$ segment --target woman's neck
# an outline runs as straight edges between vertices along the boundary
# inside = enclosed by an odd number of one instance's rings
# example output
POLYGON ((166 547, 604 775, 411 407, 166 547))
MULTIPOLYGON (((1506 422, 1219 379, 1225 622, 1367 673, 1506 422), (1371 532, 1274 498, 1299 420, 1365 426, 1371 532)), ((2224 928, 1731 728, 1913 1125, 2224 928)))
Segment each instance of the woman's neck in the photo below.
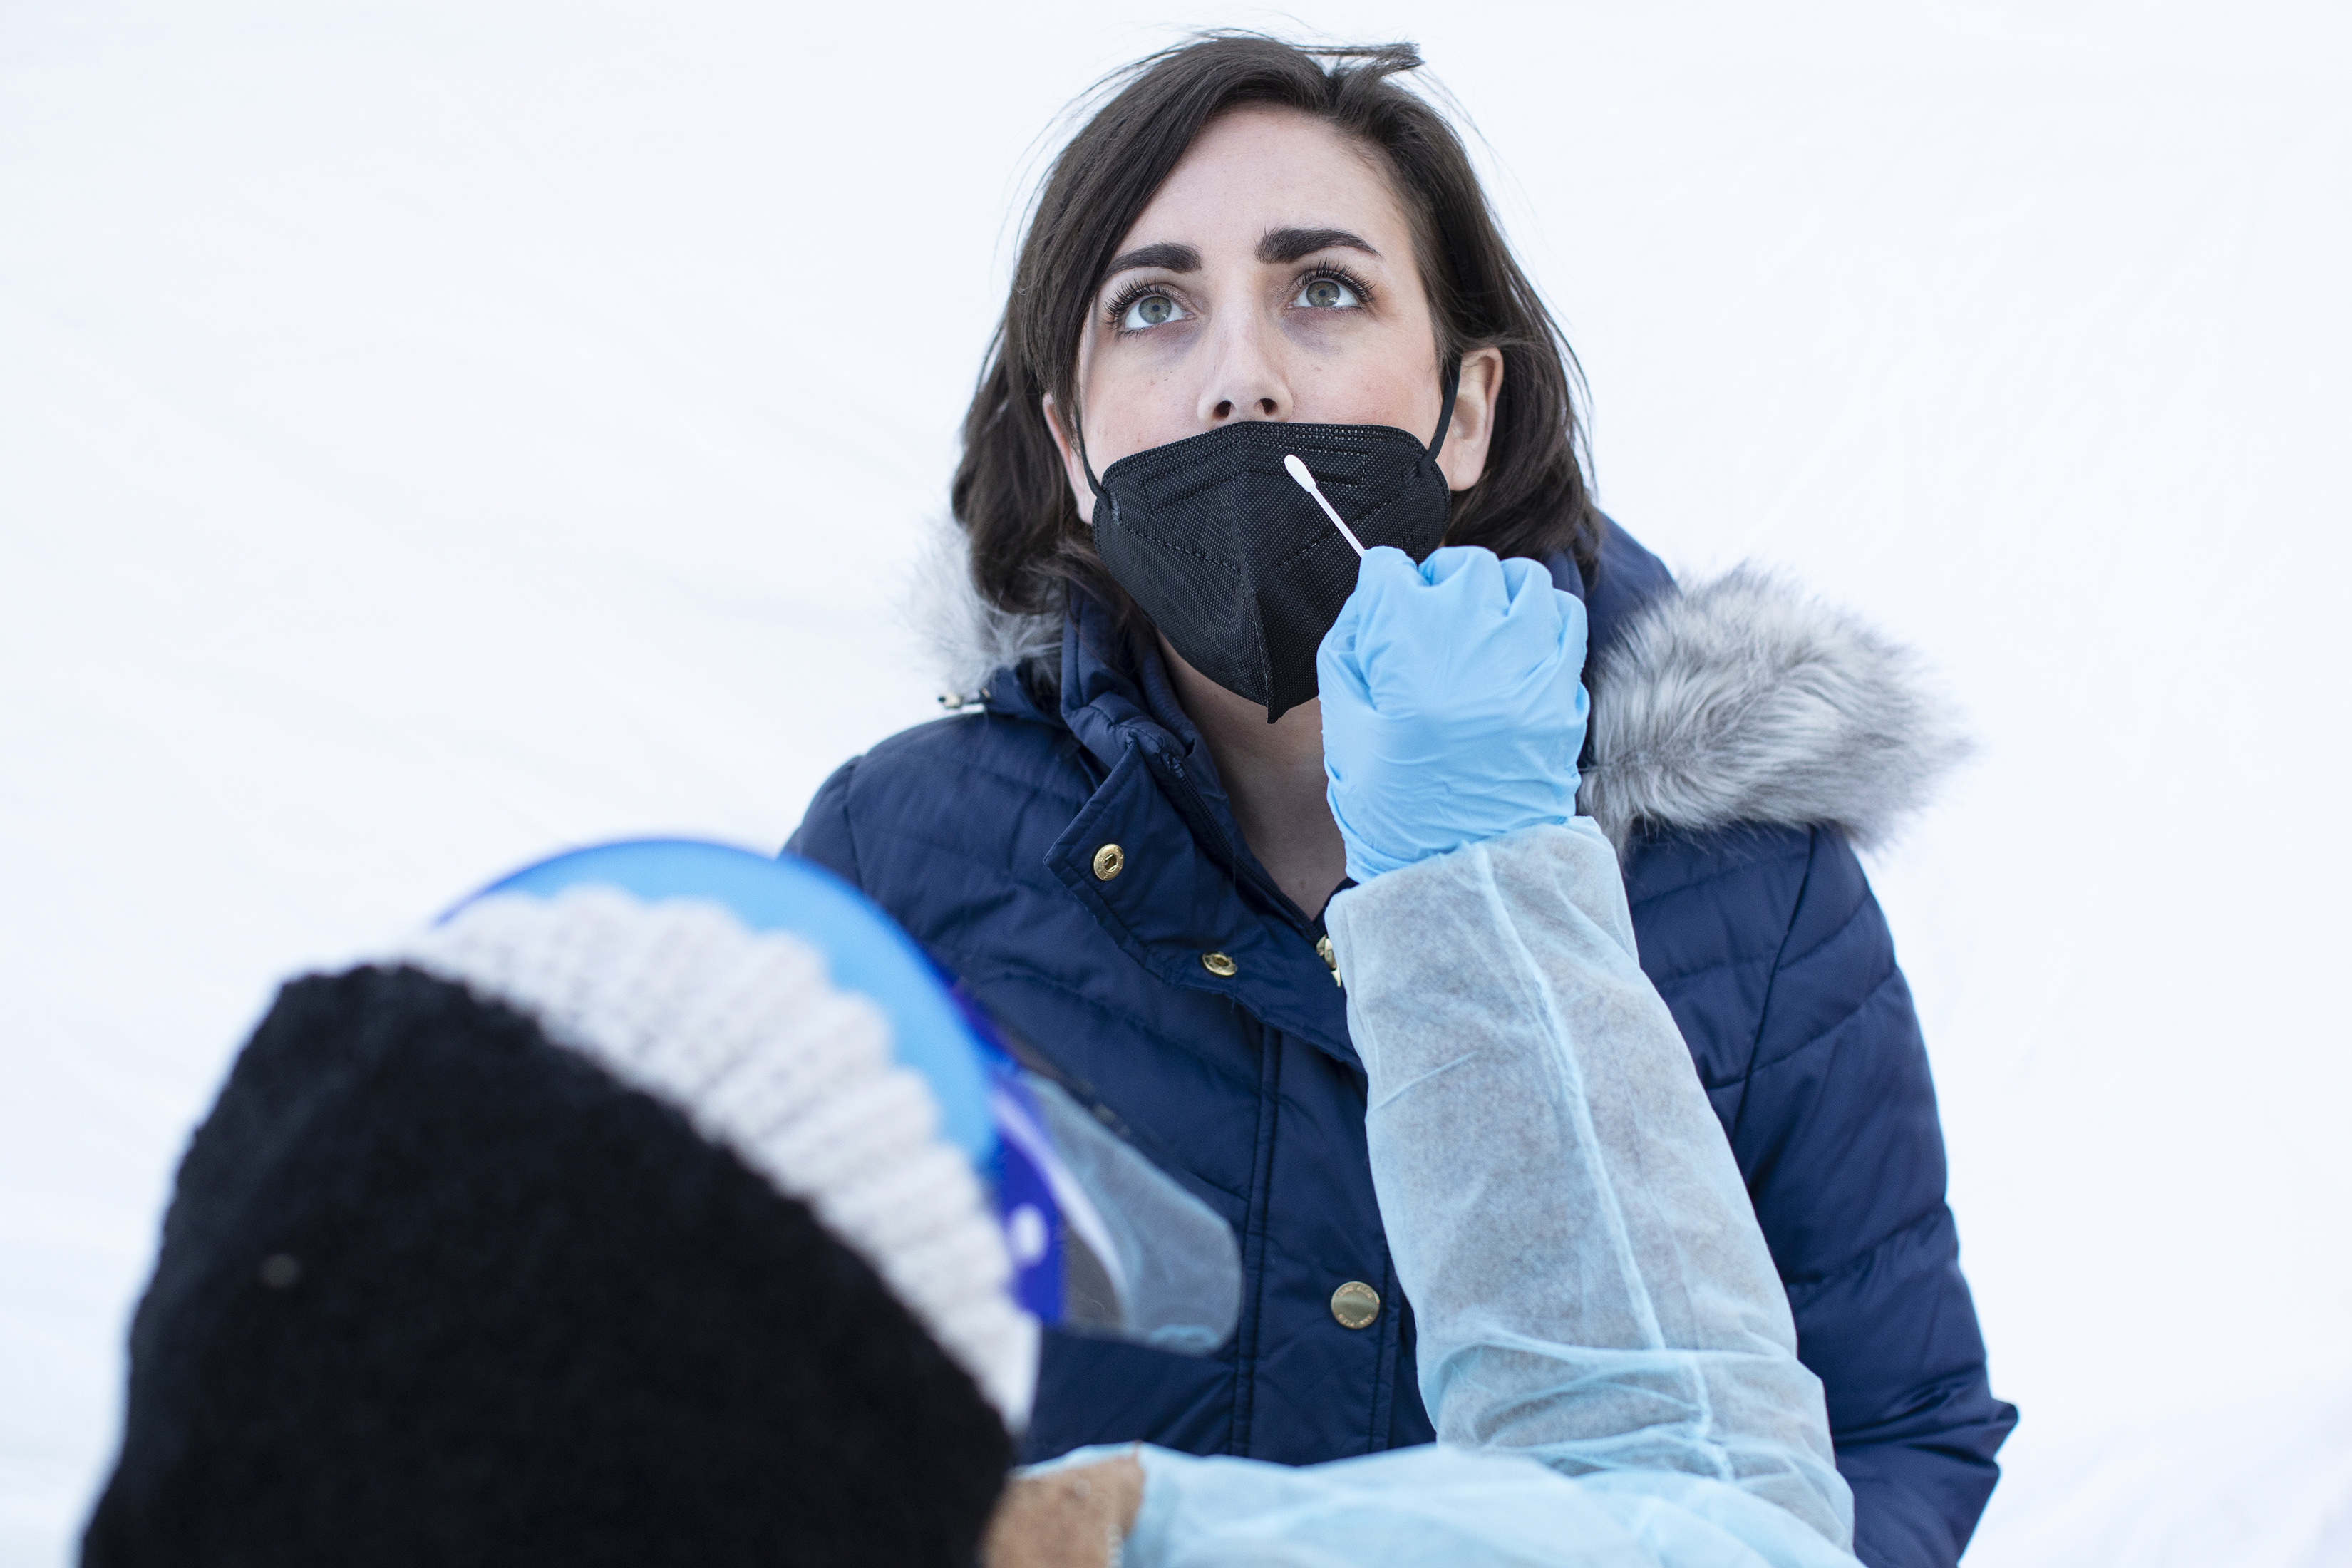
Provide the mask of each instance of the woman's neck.
POLYGON ((1247 846, 1284 893, 1311 919, 1317 916, 1346 874, 1345 843, 1328 807, 1323 767, 1319 700, 1291 709, 1274 723, 1266 722, 1266 709, 1218 686, 1183 661, 1162 637, 1160 647, 1177 697, 1208 747, 1247 846))

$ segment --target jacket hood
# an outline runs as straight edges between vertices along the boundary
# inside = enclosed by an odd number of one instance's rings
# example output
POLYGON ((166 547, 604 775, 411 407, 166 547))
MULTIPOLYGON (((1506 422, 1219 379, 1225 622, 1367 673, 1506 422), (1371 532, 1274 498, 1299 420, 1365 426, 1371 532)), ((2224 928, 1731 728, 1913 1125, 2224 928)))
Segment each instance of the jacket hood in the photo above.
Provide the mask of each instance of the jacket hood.
POLYGON ((1579 800, 1622 849, 1644 825, 1696 832, 1742 823, 1835 829, 1859 848, 1882 845, 1930 800, 1946 774, 1973 750, 1950 703, 1937 692, 1916 655, 1853 615, 1824 604, 1779 576, 1747 565, 1703 584, 1660 592, 1597 637, 1585 676, 1592 696, 1591 750, 1579 800))
POLYGON ((930 530, 914 568, 906 604, 907 618, 940 686, 940 704, 950 710, 977 702, 1001 670, 1019 670, 1041 691, 1058 686, 1066 616, 1059 608, 1048 615, 1013 615, 983 601, 971 578, 969 542, 960 525, 940 518, 930 530))
MULTIPOLYGON (((1580 802, 1622 852, 1643 828, 1698 832, 1740 825, 1831 828, 1862 849, 1885 843, 1930 800, 1946 775, 1973 751, 1952 704, 1938 693, 1917 656, 1855 616, 1820 601, 1785 578, 1749 565, 1684 588, 1618 525, 1610 522, 1587 596, 1593 647, 1584 673, 1593 709, 1580 802)), ((960 708, 1015 685, 998 677, 1012 671, 1047 705, 1017 704, 1044 718, 1063 679, 1066 613, 1016 616, 982 603, 972 584, 962 531, 946 522, 929 545, 917 578, 911 616, 943 684, 942 706, 960 708)))

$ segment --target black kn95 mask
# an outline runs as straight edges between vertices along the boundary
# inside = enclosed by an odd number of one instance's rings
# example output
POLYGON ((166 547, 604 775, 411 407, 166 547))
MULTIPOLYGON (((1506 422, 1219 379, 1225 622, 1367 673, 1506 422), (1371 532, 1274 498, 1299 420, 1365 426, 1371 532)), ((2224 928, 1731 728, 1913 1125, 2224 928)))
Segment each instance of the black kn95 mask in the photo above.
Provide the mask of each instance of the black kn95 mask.
POLYGON ((1427 447, 1408 431, 1379 426, 1244 421, 1122 458, 1098 479, 1085 466, 1097 498, 1091 528, 1097 550, 1110 574, 1186 662, 1218 685, 1267 708, 1269 722, 1318 695, 1316 652, 1358 581, 1358 553, 1283 464, 1295 454, 1364 546, 1393 545, 1419 563, 1440 545, 1447 521, 1452 493, 1435 459, 1449 426, 1458 385, 1458 361, 1444 374, 1441 419, 1427 447))

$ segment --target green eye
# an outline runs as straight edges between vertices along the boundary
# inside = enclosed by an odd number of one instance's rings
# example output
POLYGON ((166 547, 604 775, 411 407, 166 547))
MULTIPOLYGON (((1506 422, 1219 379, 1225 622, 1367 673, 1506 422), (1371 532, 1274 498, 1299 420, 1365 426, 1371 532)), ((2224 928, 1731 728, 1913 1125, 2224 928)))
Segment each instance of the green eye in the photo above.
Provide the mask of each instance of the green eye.
POLYGON ((1341 280, 1328 277, 1319 277, 1307 280, 1296 302, 1307 308, 1323 310, 1349 308, 1361 303, 1357 292, 1341 280))
POLYGON ((1123 331, 1136 331, 1159 326, 1172 321, 1182 319, 1183 313, 1170 298, 1158 294, 1146 294, 1132 300, 1121 314, 1119 324, 1123 331))

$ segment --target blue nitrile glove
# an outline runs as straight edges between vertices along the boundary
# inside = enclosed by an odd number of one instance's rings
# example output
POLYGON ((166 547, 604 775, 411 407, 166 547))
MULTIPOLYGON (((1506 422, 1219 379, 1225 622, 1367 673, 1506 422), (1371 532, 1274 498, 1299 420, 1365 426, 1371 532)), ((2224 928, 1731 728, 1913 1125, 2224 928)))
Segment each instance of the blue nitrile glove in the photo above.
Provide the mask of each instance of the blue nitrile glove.
POLYGON ((1580 679, 1586 648, 1585 606, 1554 586, 1543 565, 1528 559, 1502 560, 1475 546, 1439 549, 1418 567, 1401 550, 1377 546, 1363 558, 1356 588, 1319 647, 1318 659, 1328 802, 1346 841, 1348 873, 1359 882, 1450 850, 1542 823, 1565 823, 1575 814, 1576 771, 1590 705, 1580 679))

